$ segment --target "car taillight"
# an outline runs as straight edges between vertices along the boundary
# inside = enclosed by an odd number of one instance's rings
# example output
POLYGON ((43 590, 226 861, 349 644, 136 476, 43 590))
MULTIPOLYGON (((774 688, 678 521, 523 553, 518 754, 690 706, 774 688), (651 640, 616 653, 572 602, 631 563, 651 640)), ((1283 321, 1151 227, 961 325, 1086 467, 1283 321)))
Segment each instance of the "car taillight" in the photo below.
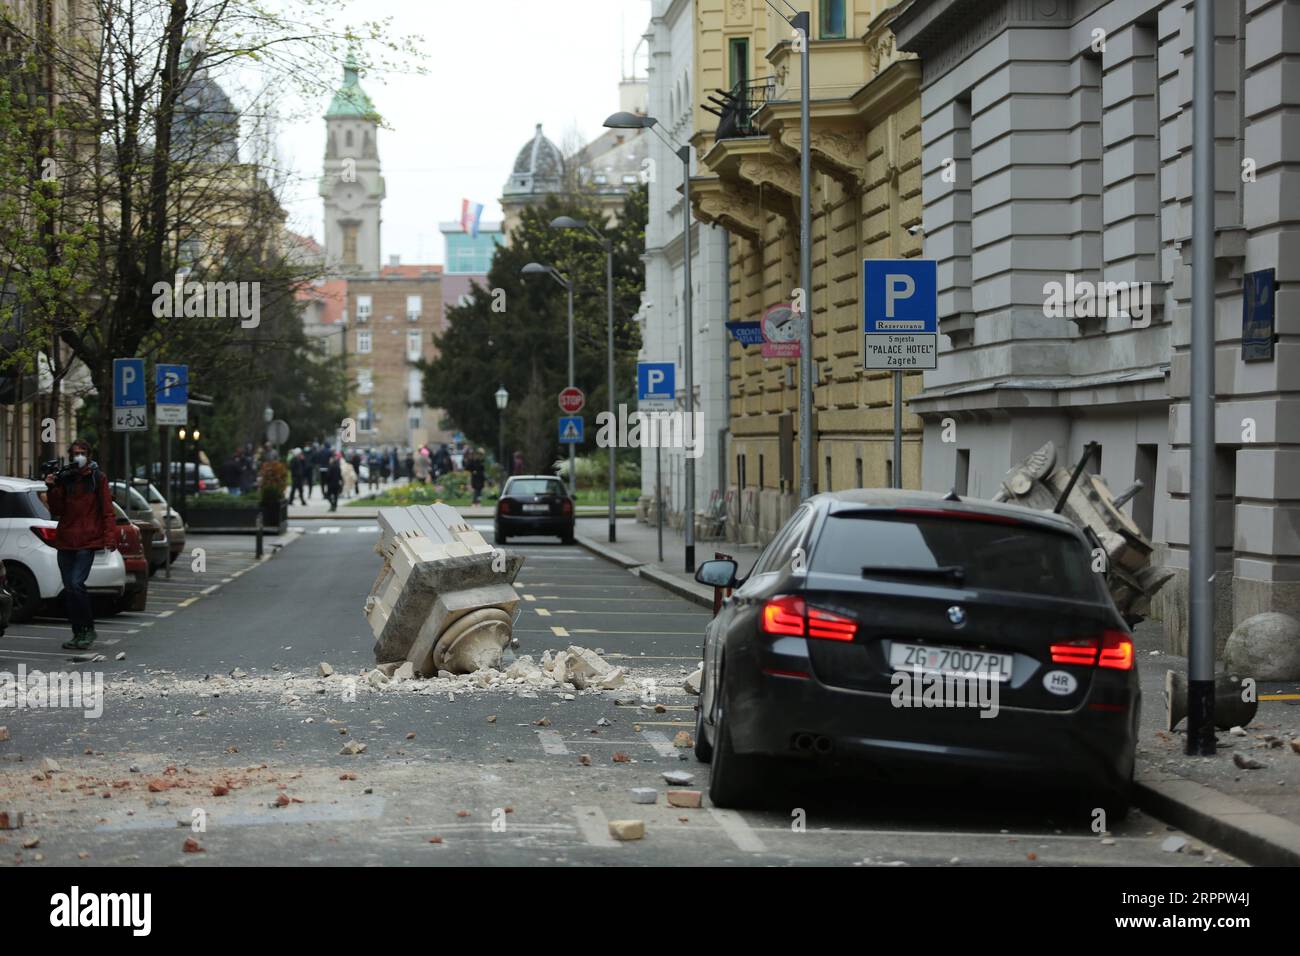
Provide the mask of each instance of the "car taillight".
POLYGON ((206 481, 203 479, 198 479, 197 486, 199 491, 206 490, 206 481))
POLYGON ((498 514, 510 514, 512 511, 512 500, 505 498, 499 500, 497 508, 498 514))
POLYGON ((852 641, 856 633, 857 624, 855 620, 816 608, 809 608, 808 621, 808 636, 816 638, 845 641, 852 641))
POLYGON ((762 617, 764 632, 777 635, 785 635, 804 636, 805 632, 804 620, 805 604, 801 598, 793 596, 784 596, 767 601, 763 608, 762 617))
POLYGON ((1122 670, 1132 669, 1134 661, 1134 651, 1132 641, 1128 634, 1115 630, 1105 630, 1100 638, 1086 638, 1050 645, 1052 663, 1085 666, 1094 666, 1122 670))
POLYGON ((56 528, 40 526, 31 527, 32 532, 46 544, 53 547, 57 532, 56 528))
POLYGON ((562 514, 566 516, 573 514, 573 504, 571 500, 566 498, 562 500, 561 506, 562 514))
POLYGON ((1131 637, 1124 632, 1113 630, 1106 630, 1103 635, 1100 657, 1098 663, 1098 667, 1122 670, 1131 670, 1134 665, 1134 649, 1131 637))
POLYGON ((816 607, 808 607, 802 598, 795 596, 782 596, 770 600, 764 605, 762 613, 762 628, 765 633, 776 635, 787 635, 844 641, 852 641, 856 635, 857 621, 816 607))

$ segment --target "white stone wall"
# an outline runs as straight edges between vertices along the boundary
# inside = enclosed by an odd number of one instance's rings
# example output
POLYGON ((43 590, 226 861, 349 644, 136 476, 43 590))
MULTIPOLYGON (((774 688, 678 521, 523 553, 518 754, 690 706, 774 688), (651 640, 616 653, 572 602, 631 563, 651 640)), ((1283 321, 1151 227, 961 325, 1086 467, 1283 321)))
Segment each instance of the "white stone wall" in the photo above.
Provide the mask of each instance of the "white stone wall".
MULTIPOLYGON (((1137 446, 1159 445, 1153 534, 1170 566, 1186 568, 1188 532, 1189 369, 1193 3, 1189 0, 1121 0, 1042 4, 1019 0, 917 0, 898 26, 900 46, 921 54, 926 255, 939 260, 941 329, 939 369, 925 374, 925 390, 912 406, 925 417, 923 484, 933 490, 951 487, 962 448, 970 453, 969 494, 988 496, 1008 466, 1047 437, 1075 458, 1087 440, 1103 443, 1102 473, 1117 492, 1128 486, 1143 466, 1137 446), (1086 280, 1150 282, 1155 305, 1148 322, 1121 316, 1081 322, 1043 316, 1046 282, 1063 281, 1067 272, 1086 280), (944 442, 944 420, 955 425, 955 442, 944 442)), ((1300 0, 1217 0, 1216 11, 1216 375, 1222 617, 1220 631, 1262 609, 1296 612, 1300 601, 1300 448, 1300 397, 1300 291, 1300 123, 1300 0), (1243 272, 1277 269, 1277 352, 1273 362, 1245 363, 1240 358, 1243 272), (1256 181, 1242 182, 1244 159, 1254 160, 1256 181), (1242 440, 1248 418, 1255 426, 1254 442, 1242 440)), ((1171 643, 1177 648, 1185 622, 1185 580, 1169 585, 1163 609, 1171 643)))
MULTIPOLYGON (((646 232, 646 290, 642 307, 642 348, 639 361, 671 361, 677 365, 677 407, 685 404, 684 333, 684 206, 681 192, 682 164, 678 156, 654 134, 647 137, 652 176, 649 186, 649 215, 646 232)), ((719 486, 719 429, 727 428, 726 328, 728 297, 726 274, 727 244, 725 231, 694 222, 692 226, 693 354, 696 410, 703 414, 702 453, 695 461, 696 511, 706 510, 711 492, 719 486)), ((659 119, 661 130, 680 143, 687 143, 693 134, 692 105, 700 94, 691 87, 694 33, 694 3, 689 0, 654 0, 647 36, 649 51, 649 114, 659 119)), ((667 513, 679 518, 685 501, 685 459, 682 450, 663 449, 661 459, 667 513)), ((655 485, 655 450, 642 448, 642 499, 653 500, 655 485)), ((692 156, 692 174, 699 172, 692 156)))

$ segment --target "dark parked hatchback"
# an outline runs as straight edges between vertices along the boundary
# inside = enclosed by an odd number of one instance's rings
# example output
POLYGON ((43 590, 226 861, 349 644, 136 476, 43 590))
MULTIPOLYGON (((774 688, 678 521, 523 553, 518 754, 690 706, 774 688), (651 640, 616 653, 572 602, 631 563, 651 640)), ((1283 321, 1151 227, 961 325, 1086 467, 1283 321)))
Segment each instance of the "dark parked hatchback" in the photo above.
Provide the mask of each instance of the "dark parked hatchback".
POLYGON ((956 500, 914 491, 860 490, 816 496, 803 504, 762 553, 746 580, 736 581, 734 561, 705 561, 696 575, 705 584, 737 588, 707 629, 695 754, 712 764, 710 796, 719 807, 751 803, 776 765, 823 764, 890 780, 983 781, 987 773, 1051 786, 1070 785, 1076 794, 1121 816, 1127 810, 1141 698, 1131 637, 1093 563, 1091 549, 1081 531, 1061 517, 1015 506, 956 500))
POLYGON ((514 476, 508 480, 497 504, 494 527, 496 545, 504 545, 511 536, 530 535, 558 535, 565 544, 573 543, 575 523, 573 501, 562 481, 550 476, 514 476))

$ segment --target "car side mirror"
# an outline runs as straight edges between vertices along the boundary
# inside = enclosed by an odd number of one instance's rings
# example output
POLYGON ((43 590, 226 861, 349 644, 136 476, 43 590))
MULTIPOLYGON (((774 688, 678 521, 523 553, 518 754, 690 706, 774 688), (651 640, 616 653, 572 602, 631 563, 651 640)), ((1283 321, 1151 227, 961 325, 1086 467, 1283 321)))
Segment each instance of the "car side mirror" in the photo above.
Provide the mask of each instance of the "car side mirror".
POLYGON ((695 573, 695 580, 699 583, 718 588, 731 588, 735 586, 736 580, 737 563, 733 560, 723 559, 716 559, 706 561, 700 564, 695 573))

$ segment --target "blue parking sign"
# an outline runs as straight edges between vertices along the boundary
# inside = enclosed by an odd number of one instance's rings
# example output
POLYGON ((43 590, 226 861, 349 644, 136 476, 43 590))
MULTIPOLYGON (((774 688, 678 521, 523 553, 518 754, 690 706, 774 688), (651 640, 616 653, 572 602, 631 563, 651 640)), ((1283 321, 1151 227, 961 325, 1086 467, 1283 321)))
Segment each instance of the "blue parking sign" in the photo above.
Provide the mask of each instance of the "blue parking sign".
POLYGON ((188 403, 188 369, 187 365, 156 364, 156 385, 155 402, 159 405, 184 405, 188 403))
POLYGON ((638 404, 642 407, 650 407, 654 406, 671 408, 675 398, 675 364, 670 362, 640 362, 637 367, 637 384, 638 404))
POLYGON ((864 334, 899 333, 937 334, 937 260, 913 259, 864 259, 864 334))
POLYGON ((147 403, 146 388, 144 372, 144 358, 115 358, 113 362, 113 406, 119 408, 145 407, 147 403))
POLYGON ((584 419, 580 416, 559 417, 558 435, 560 444, 581 444, 584 440, 584 419))

